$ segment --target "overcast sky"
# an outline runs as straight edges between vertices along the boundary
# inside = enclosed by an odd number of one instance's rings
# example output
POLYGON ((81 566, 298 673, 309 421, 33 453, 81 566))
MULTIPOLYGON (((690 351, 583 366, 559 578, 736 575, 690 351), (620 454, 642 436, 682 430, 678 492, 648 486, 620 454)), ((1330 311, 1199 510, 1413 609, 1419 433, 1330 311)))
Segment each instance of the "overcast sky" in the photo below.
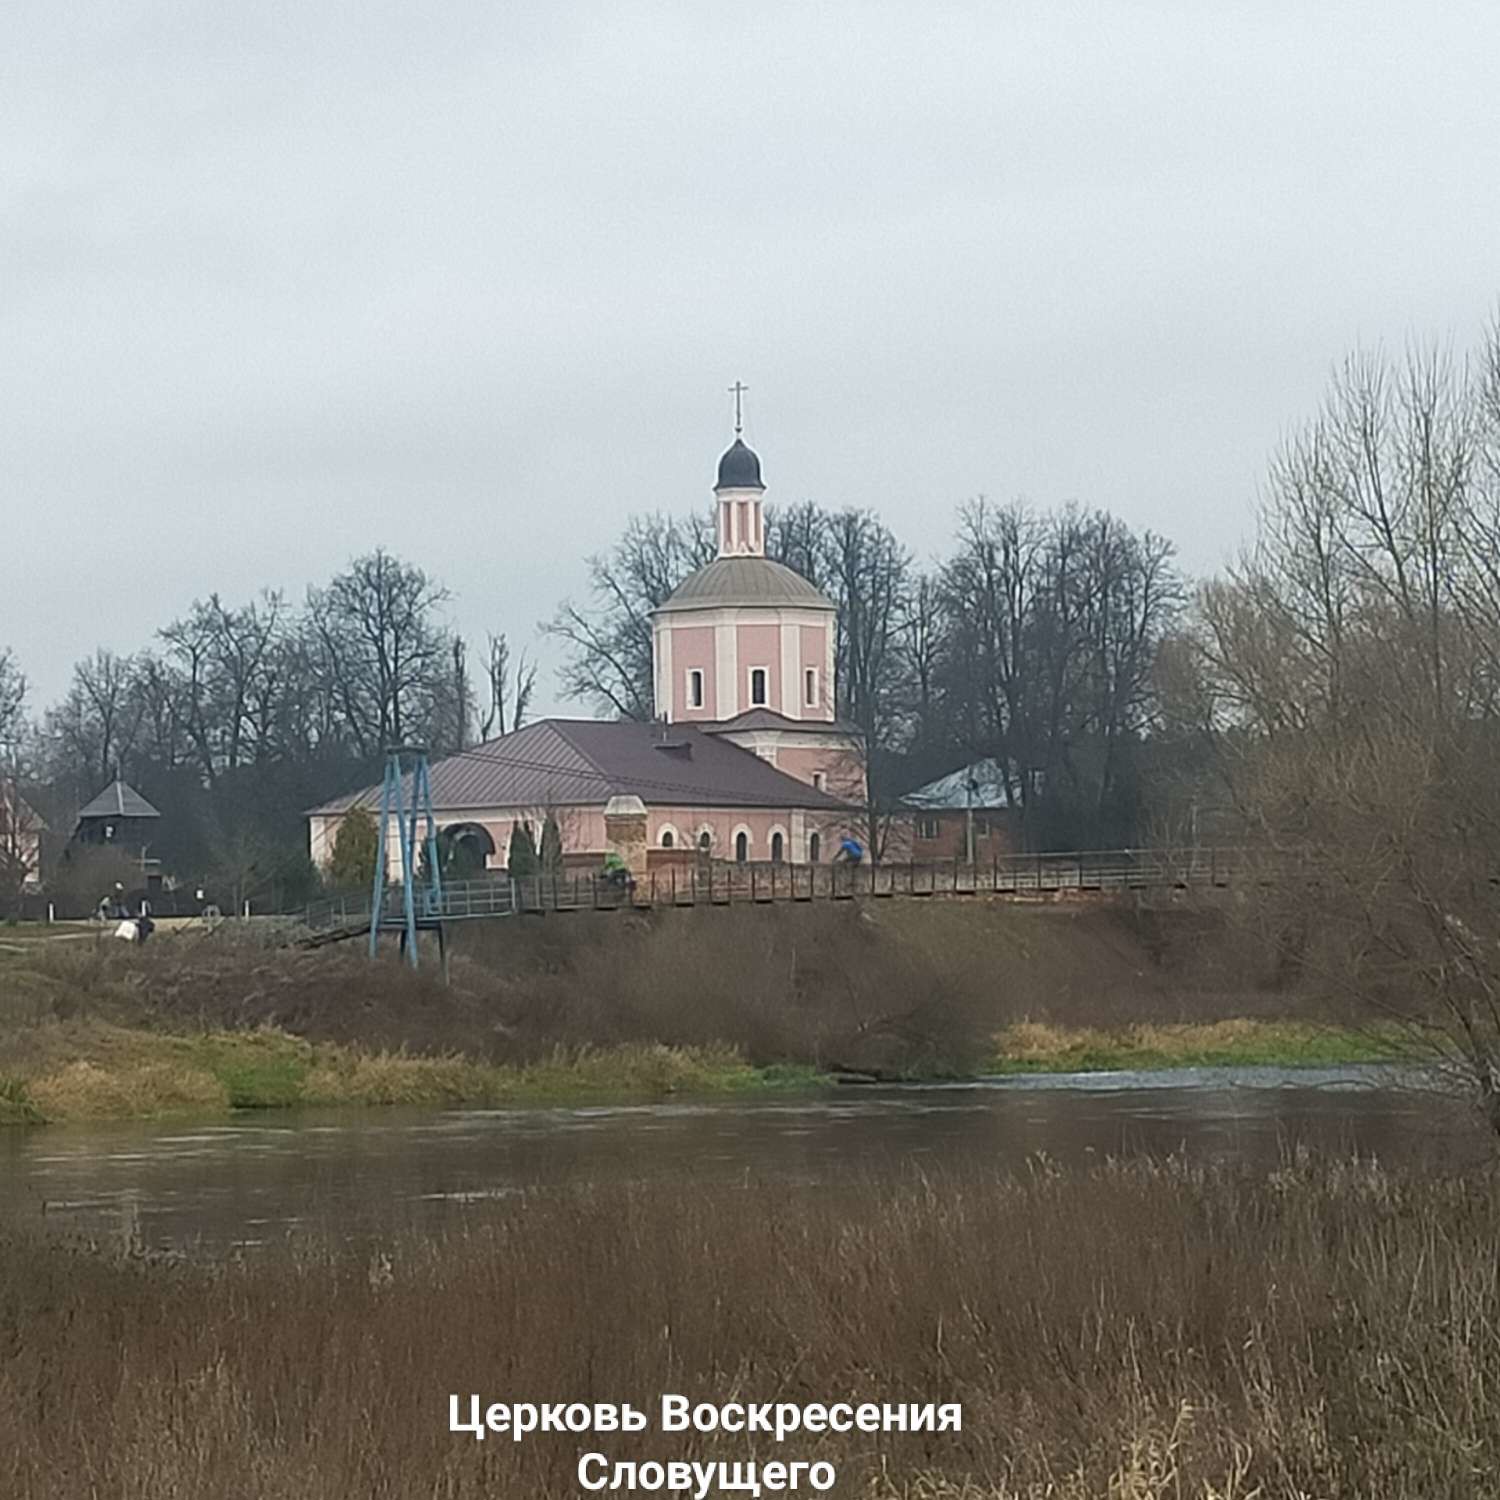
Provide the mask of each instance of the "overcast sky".
POLYGON ((0 18, 0 646, 13 645, 43 706, 65 689, 71 662, 102 642, 125 652, 211 590, 239 602, 269 584, 297 598, 357 553, 383 543, 448 583, 459 628, 527 639, 563 596, 585 594, 584 555, 608 544, 629 511, 703 505, 730 429, 728 384, 749 383, 747 435, 762 453, 769 499, 874 506, 921 556, 943 548, 957 504, 975 495, 1103 506, 1173 538, 1190 570, 1213 570, 1245 532, 1269 452, 1317 403, 1330 366, 1350 345, 1430 336, 1470 344, 1500 298, 1500 8, 1491 3, 1165 3, 709 3, 326 0, 5 0, 0 18))

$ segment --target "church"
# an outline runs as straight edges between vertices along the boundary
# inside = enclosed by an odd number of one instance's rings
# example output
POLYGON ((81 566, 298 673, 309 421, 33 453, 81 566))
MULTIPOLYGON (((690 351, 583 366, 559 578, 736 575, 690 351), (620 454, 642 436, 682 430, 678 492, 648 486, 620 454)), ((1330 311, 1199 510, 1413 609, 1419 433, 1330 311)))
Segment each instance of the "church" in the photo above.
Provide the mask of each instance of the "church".
MULTIPOLYGON (((836 718, 835 607, 811 582, 766 555, 761 464, 736 428, 736 439, 719 461, 716 480, 717 557, 685 579, 652 617, 654 722, 548 718, 431 764, 430 781, 440 840, 460 840, 492 870, 504 869, 514 826, 526 823, 537 840, 547 820, 556 823, 567 868, 594 868, 614 851, 638 870, 707 858, 738 862, 813 864, 831 859, 844 835, 856 829, 865 795, 864 760, 856 731, 836 718)), ((372 786, 322 805, 309 813, 310 855, 320 867, 329 864, 341 819, 354 807, 379 810, 380 787, 372 786)))

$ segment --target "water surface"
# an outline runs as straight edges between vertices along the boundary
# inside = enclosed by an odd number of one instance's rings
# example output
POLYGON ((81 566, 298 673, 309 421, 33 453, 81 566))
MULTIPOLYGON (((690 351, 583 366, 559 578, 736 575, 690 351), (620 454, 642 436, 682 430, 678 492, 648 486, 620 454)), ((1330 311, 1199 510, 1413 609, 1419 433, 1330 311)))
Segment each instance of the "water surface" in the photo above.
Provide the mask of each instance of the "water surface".
POLYGON ((95 1235, 126 1234, 152 1248, 216 1254, 311 1232, 356 1240, 463 1220, 522 1190, 602 1182, 830 1181, 919 1170, 1006 1169, 1040 1153, 1069 1164, 1145 1150, 1272 1164, 1299 1143, 1390 1158, 1425 1152, 1451 1157, 1453 1139, 1466 1140, 1458 1106, 1416 1086, 1415 1076, 1390 1068, 1285 1069, 1247 1067, 990 1079, 973 1084, 841 1089, 806 1095, 759 1095, 629 1106, 453 1111, 363 1110, 247 1113, 231 1121, 193 1126, 155 1122, 0 1131, 0 1218, 38 1220, 58 1229, 95 1235))

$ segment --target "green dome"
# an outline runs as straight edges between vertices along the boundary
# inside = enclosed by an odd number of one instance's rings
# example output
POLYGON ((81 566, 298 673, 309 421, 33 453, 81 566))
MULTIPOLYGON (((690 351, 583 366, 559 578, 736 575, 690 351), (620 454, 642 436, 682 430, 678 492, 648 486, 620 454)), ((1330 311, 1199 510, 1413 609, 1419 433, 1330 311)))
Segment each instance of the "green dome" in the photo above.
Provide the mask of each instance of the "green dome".
POLYGON ((782 564, 763 557, 721 557, 690 575, 658 609, 657 613, 734 606, 783 606, 827 610, 835 609, 830 600, 798 573, 782 564))

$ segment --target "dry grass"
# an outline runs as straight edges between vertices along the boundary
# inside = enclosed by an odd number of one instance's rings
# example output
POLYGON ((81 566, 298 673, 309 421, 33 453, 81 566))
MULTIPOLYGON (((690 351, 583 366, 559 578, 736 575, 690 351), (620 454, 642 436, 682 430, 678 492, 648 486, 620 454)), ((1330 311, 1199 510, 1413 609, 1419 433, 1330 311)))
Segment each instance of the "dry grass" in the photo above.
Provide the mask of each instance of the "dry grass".
POLYGON ((299 1104, 479 1104, 491 1106, 593 1096, 615 1098, 656 1098, 675 1093, 707 1093, 763 1086, 765 1078, 732 1049, 624 1045, 606 1049, 559 1050, 542 1059, 509 1067, 488 1066, 457 1057, 426 1058, 400 1054, 365 1054, 353 1049, 322 1047, 315 1050, 299 1104))
POLYGON ((1112 1165, 1074 1177, 1045 1164, 1008 1180, 847 1181, 832 1189, 709 1186, 567 1193, 508 1201, 445 1238, 406 1238, 371 1256, 324 1245, 223 1267, 141 1264, 19 1240, 0 1246, 0 1436, 9 1498, 384 1500, 572 1497, 578 1453, 597 1447, 618 1458, 749 1458, 746 1438, 652 1433, 479 1442, 446 1431, 449 1391, 495 1400, 629 1401, 650 1408, 663 1390, 703 1400, 961 1400, 963 1433, 807 1437, 755 1456, 836 1462, 840 1495, 928 1500, 1308 1500, 1488 1500, 1500 1490, 1500 1268, 1500 1193, 1493 1182, 1387 1172, 1366 1161, 1294 1158, 1268 1177, 1171 1161, 1112 1165))
POLYGON ((1323 1063, 1386 1062, 1412 1056, 1412 1038, 1406 1029, 1391 1025, 1335 1026, 1314 1022, 1234 1018, 1202 1023, 1144 1023, 1116 1028, 1072 1028, 1036 1021, 1019 1022, 995 1034, 994 1065, 998 1071, 1087 1071, 1217 1065, 1303 1065, 1323 1063))
MULTIPOLYGON (((371 965, 356 947, 310 952, 265 947, 261 928, 166 931, 143 949, 88 935, 43 943, 29 933, 22 952, 0 955, 0 1121, 318 1103, 481 1103, 604 1091, 620 1098, 747 1085, 747 1067, 803 1078, 840 1068, 896 1077, 969 1075, 995 1066, 997 1027, 1003 1065, 1079 1067, 1183 1061, 1250 1057, 1224 1017, 1231 1000, 1265 1018, 1316 1010, 1308 996, 1277 989, 1239 958, 1240 929, 1221 914, 1042 909, 954 902, 831 905, 526 919, 464 929, 449 988, 429 966, 416 975, 392 960, 371 965)), ((1350 1055, 1349 1039, 1280 1021, 1272 1061, 1350 1055)))
POLYGON ((678 1093, 713 1093, 811 1081, 811 1074, 785 1076, 749 1066, 740 1054, 726 1047, 676 1048, 639 1044, 603 1048, 559 1049, 526 1063, 492 1064, 458 1056, 424 1056, 309 1041, 270 1029, 174 1036, 75 1021, 31 1036, 27 1063, 0 1081, 0 1124, 225 1114, 232 1108, 303 1107, 354 1105, 498 1106, 583 1098, 654 1099, 678 1093))
POLYGON ((44 1120, 148 1117, 183 1113, 204 1114, 225 1112, 230 1102, 224 1085, 209 1073, 164 1062, 109 1068, 78 1060, 39 1078, 25 1081, 25 1094, 44 1120))

